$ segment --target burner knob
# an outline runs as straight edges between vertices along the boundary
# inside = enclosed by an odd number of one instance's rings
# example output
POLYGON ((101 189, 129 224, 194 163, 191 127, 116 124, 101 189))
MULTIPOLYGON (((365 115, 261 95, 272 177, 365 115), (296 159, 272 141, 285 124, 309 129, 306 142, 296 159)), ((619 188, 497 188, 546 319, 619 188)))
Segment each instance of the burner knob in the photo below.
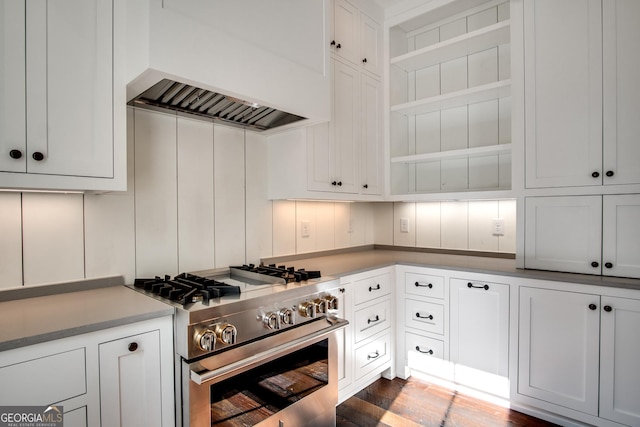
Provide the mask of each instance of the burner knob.
POLYGON ((325 299, 324 299, 319 298, 314 300, 314 304, 316 309, 316 313, 326 313, 327 311, 327 307, 325 299))
POLYGON ((295 323, 295 313, 292 309, 288 308, 284 308, 279 311, 279 313, 281 324, 290 325, 294 325, 295 323))
POLYGON ((236 343, 237 331, 234 325, 226 323, 216 325, 215 329, 215 333, 217 337, 222 343, 231 345, 236 343))
POLYGON ((325 302, 327 310, 337 310, 338 308, 338 299, 331 295, 329 295, 324 297, 325 302))
POLYGON ((211 329, 206 329, 197 334, 196 338, 196 342, 199 348, 204 351, 214 351, 215 347, 216 334, 211 329))
POLYGON ((280 317, 277 313, 271 312, 270 312, 263 316, 263 322, 267 328, 272 329, 280 329, 280 317))
POLYGON ((299 303, 298 309, 300 313, 303 317, 312 318, 316 317, 316 305, 312 302, 304 302, 300 304, 299 303))

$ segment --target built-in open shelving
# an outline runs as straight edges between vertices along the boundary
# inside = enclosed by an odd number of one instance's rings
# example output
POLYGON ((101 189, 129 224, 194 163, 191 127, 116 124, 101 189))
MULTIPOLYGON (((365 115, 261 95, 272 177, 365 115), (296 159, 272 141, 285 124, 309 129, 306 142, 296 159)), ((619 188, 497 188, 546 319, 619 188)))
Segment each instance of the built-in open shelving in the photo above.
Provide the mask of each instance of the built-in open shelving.
POLYGON ((511 144, 500 144, 496 145, 477 147, 439 152, 427 153, 403 156, 399 156, 391 158, 391 163, 403 163, 407 164, 418 163, 441 160, 448 160, 460 158, 468 158, 503 154, 511 152, 511 144))
POLYGON ((414 71, 482 51, 497 46, 509 43, 510 37, 510 21, 506 20, 466 34, 392 58, 390 64, 408 72, 414 71))
POLYGON ((410 102, 396 105, 391 107, 391 112, 400 113, 406 115, 414 115, 423 114, 491 100, 508 97, 511 93, 511 80, 503 80, 454 92, 410 102))

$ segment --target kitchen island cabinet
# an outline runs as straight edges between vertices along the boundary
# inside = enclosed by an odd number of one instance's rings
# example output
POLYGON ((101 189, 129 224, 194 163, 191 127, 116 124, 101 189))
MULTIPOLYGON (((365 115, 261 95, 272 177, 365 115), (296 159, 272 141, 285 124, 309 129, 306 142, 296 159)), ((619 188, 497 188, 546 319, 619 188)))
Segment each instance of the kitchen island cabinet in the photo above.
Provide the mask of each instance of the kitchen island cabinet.
POLYGON ((124 4, 119 0, 93 0, 87 1, 53 2, 3 1, 0 5, 0 37, 3 46, 0 65, 0 187, 77 190, 126 190, 126 132, 125 87, 123 79, 123 36, 114 31, 116 23, 123 22, 124 4))

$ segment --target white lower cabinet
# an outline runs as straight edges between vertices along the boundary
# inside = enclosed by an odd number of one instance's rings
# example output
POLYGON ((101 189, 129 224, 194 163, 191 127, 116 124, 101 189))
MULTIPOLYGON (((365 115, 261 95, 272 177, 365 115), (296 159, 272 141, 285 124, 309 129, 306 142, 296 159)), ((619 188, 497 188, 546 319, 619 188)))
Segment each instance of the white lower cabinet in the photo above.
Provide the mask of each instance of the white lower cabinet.
POLYGON ((345 330, 344 343, 339 345, 345 350, 339 355, 339 403, 343 401, 383 375, 391 377, 396 375, 386 373, 392 369, 394 351, 393 326, 394 322, 393 305, 393 283, 392 275, 393 267, 389 267, 343 277, 341 279, 343 294, 346 298, 344 317, 351 323, 345 330), (343 364, 343 370, 340 369, 340 364, 343 364))
POLYGON ((0 401, 4 405, 20 405, 33 406, 62 405, 65 427, 88 426, 174 426, 174 413, 173 358, 172 316, 159 318, 0 352, 0 401))
POLYGON ((509 285, 490 282, 469 278, 462 279, 450 278, 450 359, 454 366, 454 376, 456 381, 503 397, 508 397, 509 389, 509 352, 509 285))
MULTIPOLYGON (((526 403, 544 410, 595 425, 612 425, 607 420, 630 426, 640 425, 640 378, 635 361, 640 350, 640 338, 637 332, 640 322, 640 300, 612 297, 596 294, 550 289, 521 287, 519 299, 519 345, 517 389, 518 394, 533 399, 525 399, 526 403)), ((552 286, 561 284, 548 282, 552 286)))

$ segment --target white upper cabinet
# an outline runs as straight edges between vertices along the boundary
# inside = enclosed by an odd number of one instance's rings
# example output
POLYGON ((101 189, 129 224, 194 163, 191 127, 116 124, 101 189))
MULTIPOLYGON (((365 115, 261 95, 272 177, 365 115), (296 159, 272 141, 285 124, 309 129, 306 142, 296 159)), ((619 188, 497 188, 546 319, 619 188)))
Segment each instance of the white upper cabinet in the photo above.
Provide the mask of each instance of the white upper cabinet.
POLYGON ((637 48, 640 32, 636 24, 640 14, 640 4, 634 1, 616 0, 570 0, 559 2, 551 0, 527 0, 524 4, 525 141, 526 163, 526 188, 587 186, 640 183, 640 146, 637 142, 637 135, 640 128, 636 117, 640 102, 640 87, 637 83, 637 76, 640 69, 640 53, 637 48))
POLYGON ((360 153, 360 191, 364 194, 382 194, 382 119, 382 84, 377 80, 363 73, 360 82, 361 116, 360 153))
POLYGON ((638 48, 640 41, 640 27, 637 22, 640 17, 640 2, 633 0, 603 0, 603 18, 603 128, 604 141, 603 152, 603 183, 608 184, 619 184, 640 183, 640 122, 637 117, 640 110, 640 86, 638 79, 640 72, 640 52, 638 48))
POLYGON ((0 187, 96 190, 126 190, 126 150, 124 90, 118 53, 119 37, 114 30, 115 17, 122 10, 117 0, 93 0, 89 1, 3 1, 0 5, 2 11, 0 32, 4 46, 0 60, 0 89, 3 95, 0 110, 1 135, 0 144, 0 187))
POLYGON ((348 1, 344 0, 335 0, 333 6, 333 35, 330 43, 331 51, 340 57, 354 64, 360 65, 364 69, 377 75, 382 73, 382 34, 381 25, 374 19, 348 1))

